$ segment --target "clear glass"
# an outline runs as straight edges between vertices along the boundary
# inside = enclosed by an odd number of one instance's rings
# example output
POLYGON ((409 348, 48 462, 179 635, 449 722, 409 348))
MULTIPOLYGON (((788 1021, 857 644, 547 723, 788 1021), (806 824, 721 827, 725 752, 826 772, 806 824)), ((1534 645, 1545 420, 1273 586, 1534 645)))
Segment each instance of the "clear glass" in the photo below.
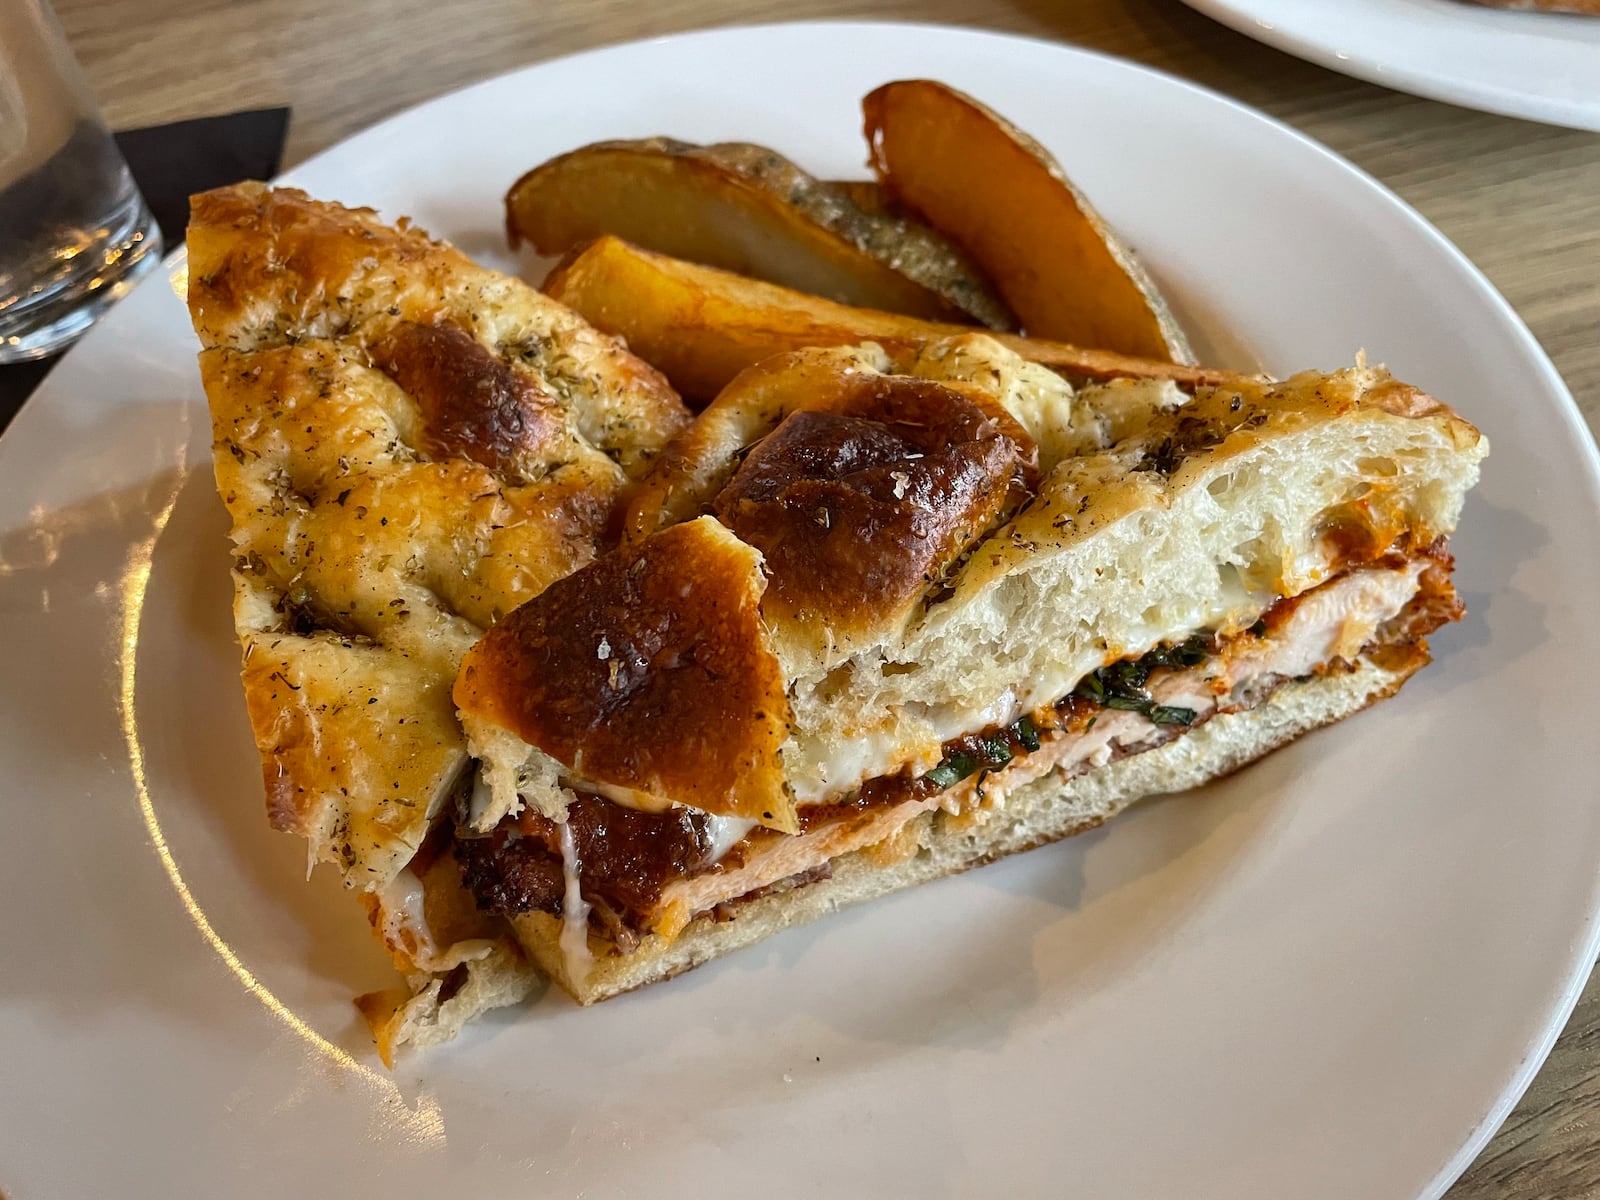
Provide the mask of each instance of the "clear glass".
POLYGON ((55 352, 78 337, 141 276, 159 264, 162 246, 157 228, 103 120, 55 18, 44 0, 0 0, 0 364, 36 358, 55 352))

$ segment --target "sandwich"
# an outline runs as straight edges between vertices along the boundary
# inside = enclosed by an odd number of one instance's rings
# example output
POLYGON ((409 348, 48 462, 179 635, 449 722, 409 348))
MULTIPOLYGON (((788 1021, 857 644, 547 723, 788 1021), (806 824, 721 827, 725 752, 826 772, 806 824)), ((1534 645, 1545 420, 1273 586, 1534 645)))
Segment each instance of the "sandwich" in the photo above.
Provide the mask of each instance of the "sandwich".
POLYGON ((1428 660, 1427 635, 1461 615, 1447 544, 1488 443, 1439 401, 1367 364, 1278 381, 1241 375, 1186 389, 1153 367, 1079 388, 975 331, 888 351, 874 344, 797 350, 758 362, 693 416, 652 369, 551 300, 408 228, 287 191, 246 184, 196 198, 190 228, 190 298, 215 430, 217 483, 233 520, 235 604, 247 705, 264 769, 269 818, 343 873, 405 977, 405 986, 359 1000, 384 1054, 449 1038, 477 1012, 524 997, 542 974, 586 1005, 673 975, 842 906, 939 878, 1097 826, 1140 797, 1192 788, 1393 693, 1428 660))

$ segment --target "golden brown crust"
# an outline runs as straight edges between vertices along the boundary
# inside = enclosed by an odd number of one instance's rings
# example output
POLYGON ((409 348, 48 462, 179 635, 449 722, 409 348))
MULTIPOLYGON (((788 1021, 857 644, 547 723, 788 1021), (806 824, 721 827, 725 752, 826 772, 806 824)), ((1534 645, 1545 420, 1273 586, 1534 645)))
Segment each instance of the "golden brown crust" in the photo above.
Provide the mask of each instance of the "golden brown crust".
POLYGON ((467 759, 446 682, 423 664, 379 645, 361 645, 332 636, 265 636, 251 637, 242 676, 249 715, 262 758, 270 822, 278 830, 302 834, 348 873, 353 883, 380 883, 412 854, 467 759))
POLYGON ((757 554, 710 517, 679 525, 605 556, 553 586, 494 626, 466 656, 454 696, 462 711, 511 730, 591 783, 626 789, 718 814, 747 817, 788 832, 796 828, 792 803, 785 792, 778 752, 787 732, 785 681, 759 610, 764 583, 757 554))
POLYGON ((929 379, 860 373, 852 375, 832 409, 793 411, 753 448, 713 504, 716 515, 742 539, 763 552, 771 583, 762 607, 769 620, 820 621, 838 627, 865 628, 914 599, 1031 488, 1037 477, 1037 446, 1015 420, 1001 408, 929 379))
POLYGON ((465 458, 497 471, 537 476, 552 454, 559 454, 565 439, 565 421, 558 402, 536 379, 509 366, 466 331, 448 320, 432 323, 400 322, 370 348, 374 364, 416 401, 422 421, 416 438, 418 450, 432 459, 465 458))
POLYGON ((246 183, 193 196, 187 241, 190 263, 188 303, 203 345, 253 345, 292 330, 323 324, 325 333, 337 333, 351 318, 326 311, 328 295, 349 295, 353 281, 370 272, 380 254, 400 273, 426 262, 433 247, 419 231, 384 231, 371 210, 346 210, 324 205, 299 192, 246 183), (311 288, 285 287, 285 280, 316 282, 311 288))
POLYGON ((582 318, 514 278, 478 266, 446 243, 435 241, 409 223, 387 224, 372 210, 319 202, 297 190, 246 183, 193 196, 188 234, 190 312, 203 346, 251 350, 316 338, 363 346, 379 341, 396 322, 430 325, 445 319, 468 331, 509 366, 548 387, 560 400, 578 437, 634 472, 685 422, 687 414, 663 376, 582 318))
POLYGON ((744 370, 697 418, 664 448, 649 472, 629 488, 624 498, 622 524, 625 538, 642 537, 705 512, 722 489, 732 479, 744 451, 772 431, 789 413, 805 410, 832 410, 846 401, 856 372, 881 372, 889 364, 884 356, 865 349, 844 348, 801 350, 774 356, 744 370))
POLYGON ((312 201, 302 193, 248 183, 195 197, 190 232, 190 308, 202 344, 201 369, 212 411, 218 488, 233 520, 237 628, 245 654, 243 678, 273 826, 307 836, 313 860, 336 861, 352 884, 381 888, 409 860, 467 764, 466 743, 450 695, 460 657, 486 625, 592 558, 619 489, 688 415, 658 375, 567 311, 519 282, 479 267, 413 228, 385 226, 373 213, 312 201))

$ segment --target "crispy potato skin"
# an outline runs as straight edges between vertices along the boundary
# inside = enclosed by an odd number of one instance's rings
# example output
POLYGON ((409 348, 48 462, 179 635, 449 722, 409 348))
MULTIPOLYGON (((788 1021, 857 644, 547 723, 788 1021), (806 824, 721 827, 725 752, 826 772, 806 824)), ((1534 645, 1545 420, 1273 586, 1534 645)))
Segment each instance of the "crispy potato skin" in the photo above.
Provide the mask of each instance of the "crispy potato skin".
POLYGON ((935 81, 909 80, 882 85, 863 100, 865 130, 874 169, 893 202, 917 214, 962 246, 989 274, 1030 335, 1156 359, 1192 364, 1194 356, 1164 300, 1133 254, 1042 146, 976 100, 935 81))
MULTIPOLYGON (((879 343, 892 354, 913 353, 928 342, 973 331, 968 327, 938 323, 875 310, 852 307, 642 249, 614 237, 601 237, 558 264, 544 282, 544 291, 605 332, 622 336, 633 351, 663 372, 686 399, 703 403, 711 399, 744 369, 774 355, 808 347, 879 343)), ((1186 389, 1238 380, 1237 373, 1128 355, 998 332, 995 340, 1029 360, 1046 365, 1075 380, 1101 380, 1121 377, 1170 378, 1186 389)))
POLYGON ((595 143, 554 158, 523 175, 506 197, 507 234, 512 246, 528 241, 541 255, 560 255, 602 234, 612 234, 664 253, 781 284, 841 302, 945 321, 977 322, 991 328, 1015 330, 1018 322, 986 279, 952 243, 903 213, 857 206, 848 190, 813 177, 771 149, 741 142, 702 146, 666 138, 595 143))

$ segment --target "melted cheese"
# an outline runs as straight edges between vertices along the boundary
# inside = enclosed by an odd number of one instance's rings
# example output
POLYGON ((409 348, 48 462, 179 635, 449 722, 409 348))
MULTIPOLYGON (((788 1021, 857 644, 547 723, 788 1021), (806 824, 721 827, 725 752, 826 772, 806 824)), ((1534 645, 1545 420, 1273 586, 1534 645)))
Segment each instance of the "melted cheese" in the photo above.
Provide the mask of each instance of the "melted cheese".
MULTIPOLYGON (((828 802, 872 779, 906 768, 918 775, 938 764, 944 743, 974 731, 1005 725, 1070 691, 1086 671, 1059 664, 1063 671, 1058 679, 1035 679, 1011 688, 984 703, 952 704, 916 709, 916 721, 882 721, 870 726, 864 721, 849 737, 836 741, 797 737, 784 751, 799 807, 828 802), (920 727, 920 735, 914 745, 903 740, 905 729, 920 727)), ((1387 616, 1374 621, 1365 618, 1380 611, 1392 616, 1414 594, 1422 563, 1414 562, 1401 569, 1371 568, 1354 570, 1304 595, 1299 608, 1313 610, 1296 616, 1327 625, 1330 637, 1301 645, 1299 658, 1277 673, 1301 676, 1329 658, 1354 655, 1387 616)), ((1246 606, 1249 593, 1235 574, 1224 577, 1222 594, 1230 610, 1245 613, 1232 627, 1246 628, 1263 610, 1246 606)), ((1151 624, 1139 639, 1145 649, 1182 637, 1188 632, 1151 624)))
POLYGON ((408 868, 404 868, 376 894, 381 918, 380 932, 386 944, 393 950, 405 953, 416 964, 434 958, 437 949, 425 918, 424 908, 425 896, 422 880, 408 868))
POLYGON ((593 966, 593 956, 588 943, 588 921, 590 905, 582 898, 576 849, 569 822, 559 826, 564 878, 564 891, 562 907, 562 921, 559 944, 568 976, 573 987, 583 987, 593 966))
POLYGON ((708 833, 711 845, 707 858, 710 863, 720 862, 730 849, 741 841, 759 823, 750 819, 712 815, 708 817, 708 833))
MULTIPOLYGON (((1353 571, 1304 598, 1269 640, 1242 639, 1237 648, 1188 670, 1162 674, 1152 681, 1151 694, 1159 704, 1192 708, 1201 720, 1214 714, 1250 683, 1274 677, 1301 678, 1335 657, 1352 658, 1416 593, 1424 563, 1416 560, 1400 568, 1372 568, 1353 571)), ((767 840, 735 869, 673 881, 662 892, 661 911, 699 913, 773 883, 813 869, 835 857, 885 842, 918 816, 939 807, 954 813, 970 807, 978 782, 970 780, 933 796, 867 811, 861 818, 829 823, 801 835, 767 840)), ((1040 749, 1013 760, 1011 765, 982 779, 985 797, 998 802, 1009 791, 1055 770, 1066 774, 1107 764, 1117 749, 1134 753, 1171 739, 1171 729, 1156 726, 1138 712, 1102 709, 1088 730, 1048 736, 1040 749)), ((961 731, 969 732, 1005 722, 995 721, 961 731)))

